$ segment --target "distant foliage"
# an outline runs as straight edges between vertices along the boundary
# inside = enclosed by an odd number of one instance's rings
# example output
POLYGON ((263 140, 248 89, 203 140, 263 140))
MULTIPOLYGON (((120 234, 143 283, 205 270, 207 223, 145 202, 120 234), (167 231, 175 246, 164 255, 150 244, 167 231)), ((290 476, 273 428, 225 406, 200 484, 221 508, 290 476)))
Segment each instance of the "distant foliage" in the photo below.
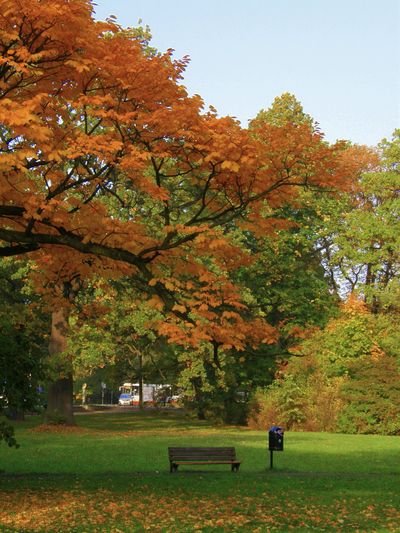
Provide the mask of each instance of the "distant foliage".
MULTIPOLYGON (((299 374, 289 375, 283 379, 277 380, 269 387, 263 390, 258 390, 253 399, 248 421, 250 427, 258 429, 264 429, 276 424, 283 425, 286 429, 312 431, 336 431, 338 415, 343 406, 343 401, 340 396, 340 388, 343 382, 343 378, 328 379, 318 368, 306 369, 306 361, 302 368, 296 369, 299 374)), ((300 363, 296 359, 293 363, 300 363)))
POLYGON ((295 355, 283 369, 271 386, 255 393, 248 425, 262 429, 272 424, 283 424, 287 429, 319 431, 335 431, 352 433, 400 434, 400 358, 394 342, 398 335, 396 324, 390 316, 378 316, 368 312, 361 302, 350 300, 339 318, 332 319, 323 331, 317 331, 297 347, 295 355))
POLYGON ((24 412, 36 410, 40 403, 40 395, 37 388, 43 381, 45 374, 45 358, 47 347, 47 336, 48 318, 40 306, 29 281, 32 265, 25 261, 12 258, 0 258, 0 300, 2 304, 0 308, 0 414, 4 413, 11 418, 21 418, 24 412))
POLYGON ((349 369, 349 378, 344 384, 341 390, 344 406, 338 417, 337 430, 348 433, 377 433, 387 435, 393 435, 400 434, 400 375, 398 363, 395 358, 382 354, 377 357, 363 357, 353 363, 349 369))

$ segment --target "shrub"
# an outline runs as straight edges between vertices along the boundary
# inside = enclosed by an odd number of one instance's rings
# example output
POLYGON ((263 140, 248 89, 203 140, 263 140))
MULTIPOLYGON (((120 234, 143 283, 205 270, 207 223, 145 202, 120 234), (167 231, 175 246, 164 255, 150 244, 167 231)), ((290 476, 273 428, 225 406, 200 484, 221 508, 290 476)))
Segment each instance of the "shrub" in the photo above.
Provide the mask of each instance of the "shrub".
POLYGON ((354 362, 349 369, 349 380, 342 386, 340 394, 345 405, 339 417, 337 430, 348 433, 371 433, 391 435, 400 434, 400 373, 396 358, 381 354, 376 357, 364 357, 354 362))
POLYGON ((16 440, 14 435, 14 431, 13 427, 6 422, 4 421, 0 421, 0 441, 4 440, 6 444, 10 447, 14 447, 18 449, 19 445, 16 440))
POLYGON ((345 378, 340 377, 328 379, 318 368, 311 373, 304 375, 297 373, 291 374, 276 382, 266 389, 257 391, 251 403, 248 425, 253 428, 264 429, 274 424, 283 425, 286 429, 312 431, 335 431, 337 420, 343 406, 343 401, 339 394, 340 388, 345 378))

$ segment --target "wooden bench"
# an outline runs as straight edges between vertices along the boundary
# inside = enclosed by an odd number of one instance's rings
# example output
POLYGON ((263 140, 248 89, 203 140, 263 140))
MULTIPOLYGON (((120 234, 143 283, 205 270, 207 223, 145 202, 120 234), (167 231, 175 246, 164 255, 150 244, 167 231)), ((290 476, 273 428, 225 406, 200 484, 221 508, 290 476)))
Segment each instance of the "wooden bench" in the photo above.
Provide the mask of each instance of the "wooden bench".
POLYGON ((242 462, 236 459, 235 447, 169 447, 168 450, 170 465, 170 473, 177 471, 179 465, 198 465, 221 464, 227 464, 231 465, 231 471, 238 472, 241 463, 242 462))

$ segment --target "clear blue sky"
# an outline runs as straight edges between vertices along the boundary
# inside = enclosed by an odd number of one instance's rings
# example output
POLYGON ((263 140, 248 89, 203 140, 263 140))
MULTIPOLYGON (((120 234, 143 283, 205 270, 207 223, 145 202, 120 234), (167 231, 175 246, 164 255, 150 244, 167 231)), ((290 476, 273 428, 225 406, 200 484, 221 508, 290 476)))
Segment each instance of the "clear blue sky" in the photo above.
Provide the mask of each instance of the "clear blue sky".
POLYGON ((149 25, 153 36, 152 44, 161 51, 173 48, 177 59, 188 54, 191 60, 183 82, 190 94, 200 94, 207 105, 215 105, 220 115, 236 116, 246 127, 248 120, 254 117, 261 108, 268 108, 275 97, 285 92, 291 92, 302 102, 305 111, 318 121, 328 140, 348 139, 356 143, 374 145, 384 137, 390 137, 394 129, 400 127, 400 0, 141 0, 96 0, 96 18, 104 19, 111 14, 116 15, 121 26, 136 26, 140 18, 143 25, 149 25))

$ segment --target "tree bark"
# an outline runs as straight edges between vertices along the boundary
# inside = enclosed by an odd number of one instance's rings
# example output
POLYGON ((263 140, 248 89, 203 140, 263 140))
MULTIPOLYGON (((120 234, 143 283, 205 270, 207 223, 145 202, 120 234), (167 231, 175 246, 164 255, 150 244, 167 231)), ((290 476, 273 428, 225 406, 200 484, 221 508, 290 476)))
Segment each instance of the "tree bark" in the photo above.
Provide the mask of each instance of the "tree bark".
POLYGON ((143 386, 143 359, 142 355, 138 355, 139 365, 139 380, 138 378, 139 384, 139 408, 140 410, 144 410, 143 386))
POLYGON ((191 379, 193 386, 195 395, 196 405, 197 418, 200 420, 205 420, 206 418, 205 409, 204 394, 202 390, 201 389, 201 379, 200 377, 196 377, 191 379))
POLYGON ((48 422, 71 425, 75 425, 75 421, 73 413, 73 382, 72 373, 67 376, 58 379, 49 385, 48 394, 48 402, 45 417, 46 421, 48 422))
POLYGON ((68 319, 67 311, 64 307, 52 313, 52 319, 51 334, 49 346, 49 352, 53 365, 53 370, 57 377, 49 384, 48 393, 48 401, 45 416, 45 420, 49 422, 62 424, 75 425, 73 410, 73 385, 72 362, 71 357, 66 353, 67 345, 68 319))

